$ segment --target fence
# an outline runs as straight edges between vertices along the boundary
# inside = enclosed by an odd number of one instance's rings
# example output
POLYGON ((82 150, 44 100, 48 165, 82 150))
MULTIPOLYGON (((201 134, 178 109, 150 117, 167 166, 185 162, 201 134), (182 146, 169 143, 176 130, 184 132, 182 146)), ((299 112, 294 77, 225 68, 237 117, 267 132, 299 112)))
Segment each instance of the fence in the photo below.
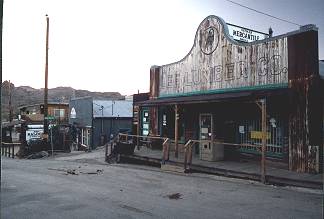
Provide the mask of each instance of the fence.
POLYGON ((19 152, 14 149, 21 145, 21 143, 8 143, 2 142, 1 145, 1 155, 4 156, 13 158, 15 157, 15 153, 16 153, 19 152))

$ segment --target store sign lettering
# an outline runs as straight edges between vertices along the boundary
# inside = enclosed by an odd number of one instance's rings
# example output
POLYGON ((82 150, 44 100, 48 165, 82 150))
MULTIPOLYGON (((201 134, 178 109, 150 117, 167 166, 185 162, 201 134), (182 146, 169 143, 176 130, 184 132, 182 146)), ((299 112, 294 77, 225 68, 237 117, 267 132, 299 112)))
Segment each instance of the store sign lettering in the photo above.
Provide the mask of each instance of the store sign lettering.
POLYGON ((191 70, 183 72, 179 71, 174 71, 173 69, 163 68, 161 76, 160 84, 160 88, 177 88, 183 85, 188 86, 206 84, 213 84, 220 83, 226 81, 243 80, 248 80, 255 76, 258 79, 266 78, 269 76, 276 76, 287 75, 288 71, 287 67, 280 66, 281 55, 274 55, 270 58, 264 57, 259 58, 257 63, 250 63, 249 67, 247 61, 240 61, 231 63, 226 63, 223 65, 218 65, 199 68, 191 68, 191 70), (252 71, 253 68, 256 71, 252 71))

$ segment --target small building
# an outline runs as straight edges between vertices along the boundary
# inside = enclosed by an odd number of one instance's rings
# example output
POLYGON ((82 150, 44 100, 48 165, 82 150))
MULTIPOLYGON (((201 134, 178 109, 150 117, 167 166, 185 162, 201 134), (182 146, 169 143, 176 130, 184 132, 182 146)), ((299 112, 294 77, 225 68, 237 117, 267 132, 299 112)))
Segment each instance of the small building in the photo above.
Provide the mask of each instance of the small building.
MULTIPOLYGON (((260 149, 263 139, 266 143, 266 157, 286 164, 289 170, 300 172, 321 172, 323 157, 323 82, 319 74, 318 45, 318 30, 315 25, 309 25, 303 26, 298 30, 285 34, 251 42, 237 41, 230 35, 228 25, 220 18, 216 16, 209 16, 202 21, 197 30, 193 45, 188 54, 179 61, 161 66, 152 66, 150 70, 150 92, 147 100, 136 102, 134 108, 139 119, 135 122, 137 135, 150 135, 166 137, 173 139, 176 153, 181 150, 181 146, 190 140, 196 140, 201 141, 199 147, 195 148, 195 153, 205 160, 234 159, 238 155, 260 156, 260 149), (263 123, 266 128, 266 132, 262 131, 263 123)), ((240 34, 246 38, 253 38, 253 31, 241 27, 240 34)))
MULTIPOLYGON (((21 128, 21 136, 20 141, 26 146, 28 146, 31 151, 36 152, 42 150, 48 150, 50 145, 39 142, 44 138, 43 134, 44 130, 44 102, 39 104, 25 105, 19 107, 20 115, 21 119, 25 121, 21 128)), ((49 127, 54 127, 49 134, 49 140, 52 136, 53 149, 59 151, 68 151, 70 142, 69 138, 68 127, 69 105, 68 103, 54 102, 48 102, 48 117, 51 118, 50 121, 49 127)))
MULTIPOLYGON (((20 106, 19 109, 21 117, 21 118, 27 121, 27 124, 43 124, 44 120, 44 105, 45 104, 42 103, 38 104, 20 106)), ((59 125, 60 124, 68 124, 69 107, 69 103, 63 103, 49 102, 48 105, 48 116, 54 117, 55 119, 54 123, 59 125)))
POLYGON ((70 108, 70 115, 69 124, 75 127, 78 131, 76 132, 77 136, 75 140, 76 140, 80 143, 93 148, 103 145, 110 140, 111 137, 116 136, 120 132, 130 132, 132 127, 132 101, 122 100, 95 100, 91 97, 80 98, 72 99, 69 104, 70 108))

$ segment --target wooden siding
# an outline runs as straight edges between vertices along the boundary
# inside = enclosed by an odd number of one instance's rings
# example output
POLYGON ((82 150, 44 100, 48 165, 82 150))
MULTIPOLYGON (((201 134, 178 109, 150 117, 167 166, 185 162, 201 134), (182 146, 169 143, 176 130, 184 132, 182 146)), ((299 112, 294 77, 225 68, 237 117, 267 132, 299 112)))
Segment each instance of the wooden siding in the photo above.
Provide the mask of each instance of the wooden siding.
POLYGON ((200 25, 197 31, 193 47, 187 56, 178 62, 162 66, 159 75, 159 97, 212 92, 223 92, 237 90, 284 86, 288 84, 288 58, 287 37, 276 39, 272 41, 263 41, 259 43, 239 44, 230 39, 226 31, 225 24, 221 20, 214 16, 209 16, 200 25))

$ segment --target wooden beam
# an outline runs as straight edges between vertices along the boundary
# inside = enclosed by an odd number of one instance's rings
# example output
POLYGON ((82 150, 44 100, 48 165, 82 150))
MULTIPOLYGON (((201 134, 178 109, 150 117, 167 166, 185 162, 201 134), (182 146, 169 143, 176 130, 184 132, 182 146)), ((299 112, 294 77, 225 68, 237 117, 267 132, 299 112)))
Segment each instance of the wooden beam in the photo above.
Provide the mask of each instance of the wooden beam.
MULTIPOLYGON (((141 109, 143 108, 139 107, 138 106, 137 119, 137 124, 136 131, 136 135, 141 135, 140 131, 141 119, 141 115, 140 117, 141 113, 141 109)), ((140 150, 139 142, 139 138, 137 136, 136 139, 137 150, 140 150)))
POLYGON ((267 125, 266 118, 266 114, 267 116, 266 109, 266 100, 265 98, 261 100, 262 112, 262 149, 261 166, 261 181, 262 183, 266 183, 266 179, 265 174, 266 174, 265 165, 265 155, 267 142, 267 136, 266 123, 267 125))
POLYGON ((178 105, 175 105, 175 157, 178 158, 178 122, 179 118, 178 109, 178 105))

